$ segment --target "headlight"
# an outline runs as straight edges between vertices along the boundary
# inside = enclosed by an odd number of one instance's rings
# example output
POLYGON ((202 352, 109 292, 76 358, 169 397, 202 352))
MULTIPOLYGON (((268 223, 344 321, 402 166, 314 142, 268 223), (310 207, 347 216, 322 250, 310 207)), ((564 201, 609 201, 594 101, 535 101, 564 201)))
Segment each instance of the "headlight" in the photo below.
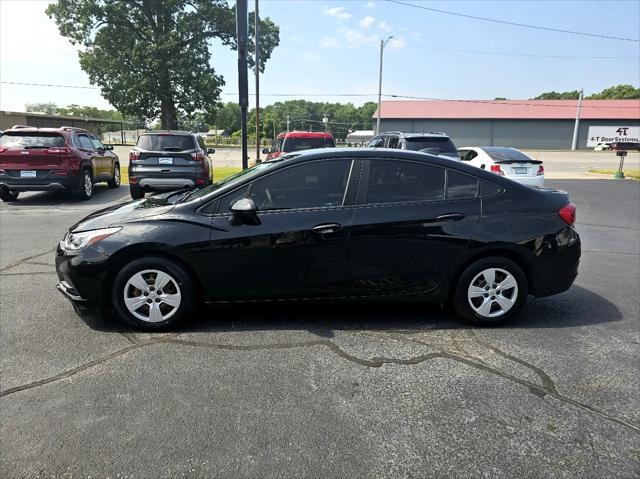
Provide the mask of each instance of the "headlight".
POLYGON ((64 249, 68 251, 75 251, 95 243, 104 239, 107 237, 112 235, 122 229, 121 227, 112 227, 110 228, 106 228, 94 230, 75 233, 67 233, 63 241, 64 249))

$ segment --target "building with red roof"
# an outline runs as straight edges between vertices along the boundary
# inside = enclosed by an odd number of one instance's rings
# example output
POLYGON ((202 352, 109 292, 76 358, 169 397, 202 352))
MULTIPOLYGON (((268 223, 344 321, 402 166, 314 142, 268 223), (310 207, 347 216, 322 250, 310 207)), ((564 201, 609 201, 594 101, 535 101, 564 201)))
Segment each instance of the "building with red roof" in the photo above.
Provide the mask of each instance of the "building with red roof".
MULTIPOLYGON (((414 132, 441 131, 450 135, 458 147, 491 145, 535 149, 571 149, 578 100, 422 100, 416 101, 396 100, 382 102, 380 115, 381 121, 381 131, 393 131, 414 132)), ((580 113, 580 125, 578 135, 578 148, 587 149, 590 127, 592 132, 614 132, 620 128, 628 128, 630 132, 640 127, 640 100, 583 100, 580 113)), ((377 109, 372 118, 377 118, 377 109)))

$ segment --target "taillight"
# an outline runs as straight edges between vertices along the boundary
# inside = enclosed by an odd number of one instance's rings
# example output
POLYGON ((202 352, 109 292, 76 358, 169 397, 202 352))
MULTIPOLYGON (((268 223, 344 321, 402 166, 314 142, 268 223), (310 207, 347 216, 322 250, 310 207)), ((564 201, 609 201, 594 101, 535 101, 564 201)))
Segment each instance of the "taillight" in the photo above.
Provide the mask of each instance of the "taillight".
POLYGON ((538 176, 544 175, 544 167, 543 165, 539 165, 537 173, 538 176))
POLYGON ((499 164, 493 164, 495 165, 491 165, 490 170, 493 173, 503 176, 505 175, 503 171, 501 169, 499 164))
POLYGON ((202 153, 191 153, 191 156, 193 160, 200 161, 204 161, 205 159, 205 155, 202 153))
POLYGON ((129 153, 129 161, 134 161, 138 159, 140 155, 140 151, 135 150, 131 150, 129 153))
POLYGON ((558 212, 559 216, 569 225, 574 225, 576 218, 576 209, 575 205, 569 203, 562 207, 558 212))
POLYGON ((0 148, 0 153, 4 153, 6 150, 7 152, 7 148, 1 147, 0 148))
POLYGON ((67 147, 52 147, 44 150, 45 153, 52 154, 71 154, 71 150, 67 147))

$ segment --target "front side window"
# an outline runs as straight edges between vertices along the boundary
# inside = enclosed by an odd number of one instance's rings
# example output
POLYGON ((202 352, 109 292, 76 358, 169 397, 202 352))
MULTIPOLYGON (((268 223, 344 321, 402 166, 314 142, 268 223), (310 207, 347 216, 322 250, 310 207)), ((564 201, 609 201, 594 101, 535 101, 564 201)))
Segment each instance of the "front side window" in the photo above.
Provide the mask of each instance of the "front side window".
POLYGON ((375 137, 369 142, 368 147, 374 148, 379 147, 383 147, 384 145, 384 138, 380 137, 375 137))
POLYGON ((92 143, 94 149, 99 150, 103 150, 105 149, 103 144, 96 138, 92 137, 90 137, 90 139, 92 143))
POLYGON ((446 195, 447 199, 456 199, 473 198, 477 195, 478 189, 478 178, 449 169, 447 172, 447 193, 446 195))
POLYGON ((266 177, 255 180, 252 185, 250 194, 259 210, 330 207, 341 206, 347 185, 351 161, 345 160, 325 160, 305 163, 300 164, 272 174, 266 177))
POLYGON ((84 135, 78 135, 79 140, 80 144, 80 148, 88 150, 94 150, 95 148, 91 140, 88 136, 84 135))
POLYGON ((399 142, 399 138, 397 137, 390 137, 388 141, 388 148, 397 149, 398 147, 399 142))
POLYGON ((367 198, 367 203, 393 203, 440 200, 444 199, 445 175, 444 168, 415 162, 392 160, 372 160, 371 164, 367 198))

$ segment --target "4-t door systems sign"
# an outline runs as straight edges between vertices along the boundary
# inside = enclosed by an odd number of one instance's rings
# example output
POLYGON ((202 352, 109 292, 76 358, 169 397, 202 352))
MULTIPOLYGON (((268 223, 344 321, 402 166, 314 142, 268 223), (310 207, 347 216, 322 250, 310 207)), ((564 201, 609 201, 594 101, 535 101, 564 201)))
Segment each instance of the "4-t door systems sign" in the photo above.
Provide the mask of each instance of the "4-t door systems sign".
POLYGON ((599 143, 624 142, 632 142, 636 143, 640 142, 640 127, 636 126, 590 126, 589 129, 586 147, 594 147, 599 143))

